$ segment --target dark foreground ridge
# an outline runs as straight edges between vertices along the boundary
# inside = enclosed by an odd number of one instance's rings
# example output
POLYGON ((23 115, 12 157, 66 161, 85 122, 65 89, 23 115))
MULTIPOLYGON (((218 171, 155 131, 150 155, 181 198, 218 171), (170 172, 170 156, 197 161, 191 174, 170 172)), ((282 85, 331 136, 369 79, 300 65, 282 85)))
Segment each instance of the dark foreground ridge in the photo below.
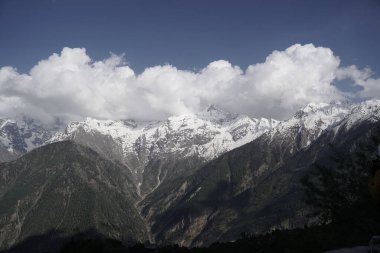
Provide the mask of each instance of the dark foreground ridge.
MULTIPOLYGON (((105 236, 93 229, 78 233, 69 237, 64 237, 60 231, 51 231, 45 234, 36 236, 31 236, 20 243, 0 253, 25 253, 29 252, 56 253, 131 253, 145 252, 168 253, 193 252, 195 253, 220 252, 232 252, 236 253, 255 252, 263 253, 302 252, 316 253, 341 248, 353 247, 359 245, 366 245, 374 232, 373 228, 369 229, 354 227, 349 224, 329 224, 329 225, 306 227, 302 229, 284 230, 277 230, 265 235, 255 236, 245 233, 235 242, 215 243, 206 248, 187 248, 174 245, 159 247, 148 243, 144 244, 126 245, 119 241, 105 236)), ((377 233, 380 233, 380 223, 375 221, 377 229, 377 233)))

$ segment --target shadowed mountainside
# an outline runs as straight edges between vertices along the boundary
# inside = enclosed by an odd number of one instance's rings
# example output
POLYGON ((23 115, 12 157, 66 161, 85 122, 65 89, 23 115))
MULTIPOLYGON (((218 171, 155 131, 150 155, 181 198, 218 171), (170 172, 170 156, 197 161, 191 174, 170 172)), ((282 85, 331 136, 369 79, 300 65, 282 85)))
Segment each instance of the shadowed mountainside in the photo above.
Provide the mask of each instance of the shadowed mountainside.
POLYGON ((303 201, 303 189, 300 183, 300 179, 309 172, 314 163, 326 164, 331 163, 330 157, 333 152, 331 145, 347 156, 362 146, 371 146, 375 152, 376 145, 371 138, 380 133, 380 123, 376 121, 363 121, 347 129, 345 121, 318 137, 308 148, 301 148, 296 139, 298 135, 289 135, 285 138, 274 138, 269 134, 265 134, 252 142, 244 146, 229 152, 214 160, 198 171, 192 176, 178 181, 163 190, 159 189, 141 203, 143 215, 147 217, 152 227, 152 232, 158 243, 177 243, 186 246, 208 245, 218 240, 223 241, 233 240, 243 231, 248 231, 254 233, 262 233, 275 229, 289 229, 299 227, 309 223, 310 219, 308 215, 310 211, 303 201))
POLYGON ((134 206, 138 198, 136 187, 130 178, 129 171, 123 166, 105 159, 89 148, 80 145, 70 141, 66 141, 48 145, 35 150, 12 162, 0 164, 0 236, 1 248, 8 247, 30 236, 44 233, 53 229, 62 231, 66 235, 94 228, 106 236, 124 241, 145 241, 148 237, 144 222, 134 206))

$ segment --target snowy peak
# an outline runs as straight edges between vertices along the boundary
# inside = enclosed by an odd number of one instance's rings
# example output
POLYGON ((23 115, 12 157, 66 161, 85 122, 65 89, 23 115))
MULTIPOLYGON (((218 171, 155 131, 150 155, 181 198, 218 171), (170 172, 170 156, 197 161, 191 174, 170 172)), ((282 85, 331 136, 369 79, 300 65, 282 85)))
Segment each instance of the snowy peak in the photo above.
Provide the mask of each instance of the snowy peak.
POLYGON ((310 103, 307 105, 302 109, 300 110, 306 113, 310 113, 315 112, 322 109, 327 107, 331 105, 330 104, 324 103, 310 103))
POLYGON ((169 117, 166 121, 161 121, 136 122, 132 120, 100 120, 88 118, 81 122, 74 122, 68 125, 65 131, 56 134, 49 142, 54 142, 69 139, 73 139, 78 132, 84 132, 90 134, 99 134, 109 136, 121 147, 125 156, 143 151, 144 153, 148 152, 156 154, 161 153, 178 153, 184 156, 197 155, 207 159, 211 159, 225 152, 249 142, 256 138, 276 125, 277 121, 270 119, 253 119, 249 117, 230 113, 223 111, 215 106, 210 106, 205 110, 198 114, 187 114, 169 117))
POLYGON ((226 152, 252 141, 276 125, 277 121, 265 119, 253 119, 247 116, 235 115, 218 110, 214 107, 200 114, 187 114, 170 117, 166 120, 160 121, 136 122, 131 120, 102 120, 87 118, 83 121, 70 123, 65 131, 56 133, 48 142, 56 142, 70 139, 89 146, 102 155, 111 159, 120 161, 128 167, 135 180, 140 192, 140 185, 144 194, 155 188, 167 177, 168 170, 157 165, 155 181, 149 174, 150 179, 144 180, 146 174, 157 162, 176 161, 183 159, 205 162, 217 157, 226 152))
POLYGON ((301 140, 300 147, 302 148, 306 147, 322 134, 326 130, 333 128, 337 130, 343 127, 347 130, 360 122, 367 121, 375 122, 380 120, 380 100, 369 100, 355 104, 351 104, 347 102, 335 102, 330 104, 322 103, 317 104, 313 103, 309 104, 302 109, 295 113, 293 117, 285 121, 281 122, 270 132, 272 140, 275 135, 289 136, 296 136, 296 140, 301 140))
POLYGON ((376 99, 372 99, 374 100, 368 100, 363 102, 356 106, 352 108, 351 113, 352 114, 371 115, 379 115, 380 113, 380 100, 376 99))
POLYGON ((136 122, 132 121, 114 120, 100 120, 92 118, 87 117, 84 121, 80 122, 73 122, 68 125, 65 132, 70 133, 78 129, 78 128, 82 128, 83 130, 88 132, 92 131, 96 131, 100 132, 104 134, 108 134, 112 136, 119 136, 121 131, 125 131, 127 129, 133 129, 137 127, 137 126, 136 122))
POLYGON ((33 119, 25 118, 16 121, 8 119, 0 119, 0 145, 7 148, 9 152, 17 154, 22 154, 27 152, 33 149, 46 143, 59 128, 59 126, 47 127, 35 122, 33 119))
POLYGON ((239 115, 237 114, 233 114, 229 112, 227 112, 214 105, 209 105, 206 109, 201 112, 197 113, 196 116, 201 119, 209 121, 216 123, 221 124, 232 121, 232 120, 236 119, 239 115))
POLYGON ((229 115, 230 113, 225 111, 221 109, 215 105, 212 104, 210 105, 203 111, 211 114, 220 114, 229 115))
POLYGON ((260 118, 261 119, 252 118, 252 120, 256 123, 259 128, 273 128, 277 126, 280 122, 280 121, 274 119, 260 118))
POLYGON ((351 110, 351 105, 343 103, 334 103, 330 104, 322 103, 317 104, 315 103, 310 103, 302 109, 295 113, 293 117, 285 121, 280 124, 283 128, 301 127, 307 130, 324 130, 335 123, 340 121, 349 114, 351 110))
MULTIPOLYGON (((297 143, 296 148, 304 148, 310 145, 315 140, 325 131, 338 124, 349 115, 352 106, 345 103, 333 103, 329 104, 321 103, 318 104, 312 103, 306 106, 302 109, 296 112, 294 116, 287 120, 279 123, 270 133, 272 141, 276 136, 280 136, 280 139, 289 138, 293 140, 293 142, 297 143)), ((296 153, 296 150, 291 151, 296 153)))
POLYGON ((14 153, 21 153, 26 152, 26 145, 22 137, 16 122, 12 120, 6 119, 0 119, 0 142, 2 146, 6 147, 9 152, 14 153))
POLYGON ((74 139, 78 133, 96 136, 106 136, 115 142, 120 148, 124 156, 138 153, 143 151, 148 154, 177 153, 183 156, 195 155, 203 157, 208 160, 216 157, 225 152, 250 142, 270 130, 271 136, 276 134, 291 135, 298 132, 303 134, 308 139, 305 144, 310 143, 325 130, 344 121, 346 128, 352 127, 356 122, 364 120, 377 121, 380 117, 380 100, 371 100, 356 104, 349 104, 345 102, 337 102, 329 104, 323 103, 311 103, 300 110, 290 119, 280 122, 273 119, 259 118, 259 119, 227 112, 214 105, 210 105, 200 113, 174 116, 162 121, 107 120, 102 120, 87 118, 83 121, 69 123, 64 131, 59 131, 59 126, 47 127, 32 120, 25 118, 18 120, 0 119, 0 146, 11 152, 22 154, 34 148, 47 143, 70 139, 74 139))
POLYGON ((380 120, 380 100, 374 99, 372 100, 364 101, 357 105, 351 107, 351 109, 349 113, 343 122, 345 126, 346 129, 348 129, 363 121, 375 122, 380 120))
POLYGON ((297 119, 303 120, 309 118, 325 117, 326 116, 338 117, 340 115, 346 115, 351 109, 352 105, 347 103, 343 103, 338 102, 329 104, 325 103, 310 103, 307 105, 302 109, 295 113, 295 114, 294 118, 299 118, 297 119))

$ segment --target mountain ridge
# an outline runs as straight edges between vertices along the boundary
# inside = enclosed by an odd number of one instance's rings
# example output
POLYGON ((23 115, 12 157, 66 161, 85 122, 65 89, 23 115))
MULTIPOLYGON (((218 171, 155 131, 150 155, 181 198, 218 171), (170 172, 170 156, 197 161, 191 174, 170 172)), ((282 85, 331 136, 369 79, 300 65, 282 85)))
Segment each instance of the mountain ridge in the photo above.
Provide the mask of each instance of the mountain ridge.
MULTIPOLYGON (((3 212, 3 217, 0 221, 0 233, 10 245, 17 236, 8 229, 19 231, 13 218, 19 205, 17 201, 7 196, 20 189, 24 193, 27 186, 10 178, 18 178, 17 173, 26 173, 25 181, 40 186, 29 194, 21 195, 22 205, 28 206, 28 198, 39 204, 39 192, 45 192, 41 185, 49 180, 49 170, 57 171, 66 166, 75 168, 70 175, 60 174, 63 182, 68 177, 77 182, 81 181, 86 189, 108 206, 118 205, 115 198, 106 200, 104 192, 116 194, 129 214, 123 214, 123 209, 115 209, 115 216, 124 215, 126 224, 130 224, 129 213, 136 218, 137 240, 150 240, 160 244, 175 243, 186 246, 207 245, 217 240, 233 240, 242 232, 250 231, 260 233, 279 228, 293 228, 307 223, 305 216, 307 209, 300 201, 301 193, 298 180, 315 161, 325 159, 321 154, 329 153, 328 144, 332 143, 346 150, 352 150, 361 140, 368 141, 380 119, 380 99, 350 105, 342 103, 326 104, 309 104, 287 120, 272 123, 265 119, 257 119, 221 112, 213 107, 200 116, 195 114, 175 116, 160 122, 138 122, 130 120, 98 120, 92 119, 70 124, 64 133, 66 138, 50 139, 51 143, 30 151, 14 161, 0 164, 0 208, 3 212), (193 148, 210 145, 227 140, 234 144, 233 134, 242 132, 243 138, 255 136, 256 127, 263 130, 253 140, 211 157, 199 156, 193 148), (103 165, 108 177, 94 179, 94 185, 103 185, 102 191, 97 191, 87 179, 103 170, 103 165), (130 145, 124 150, 121 141, 124 136, 131 137, 130 145), (110 182, 119 182, 117 187, 110 187, 110 182), (226 133, 229 139, 217 138, 226 133), (55 147, 64 147, 69 146, 61 152, 55 147), (79 163, 74 162, 78 157, 79 163)), ((51 192, 64 192, 65 186, 58 183, 55 188, 49 183, 51 192)), ((50 205, 60 205, 48 197, 50 205)), ((74 184, 72 189, 81 192, 74 184)), ((103 213, 96 211, 97 216, 103 213)), ((28 222, 33 222, 34 216, 28 222)))
MULTIPOLYGON (((151 222, 152 232, 160 243, 179 243, 185 246, 194 246, 207 245, 217 240, 231 240, 236 237, 242 232, 262 233, 275 228, 292 228, 306 224, 305 214, 307 211, 300 201, 302 194, 298 180, 317 159, 322 162, 326 162, 326 156, 319 156, 320 152, 329 153, 329 143, 337 145, 342 149, 352 151, 349 147, 353 149, 360 138, 370 141, 369 133, 379 134, 380 100, 359 105, 349 110, 347 114, 341 114, 341 110, 332 110, 323 106, 317 110, 327 109, 326 117, 323 123, 328 124, 324 131, 318 131, 319 124, 299 124, 297 115, 282 124, 249 143, 226 153, 208 163, 202 168, 196 171, 194 175, 180 180, 167 189, 159 190, 146 197, 142 203, 142 214, 151 222), (331 120, 330 115, 339 115, 338 119, 331 120), (251 229, 243 224, 249 221, 252 225, 251 229), (347 129, 347 121, 352 123, 347 129), (359 114, 354 113, 359 110, 359 114)), ((310 122, 316 122, 312 113, 310 122)))

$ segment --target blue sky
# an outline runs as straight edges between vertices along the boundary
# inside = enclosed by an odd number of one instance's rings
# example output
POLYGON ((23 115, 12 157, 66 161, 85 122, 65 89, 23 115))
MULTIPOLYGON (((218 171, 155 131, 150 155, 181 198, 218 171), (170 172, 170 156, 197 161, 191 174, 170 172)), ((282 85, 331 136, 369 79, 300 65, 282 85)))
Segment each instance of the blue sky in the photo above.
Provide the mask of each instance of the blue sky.
POLYGON ((282 120, 309 103, 328 103, 339 100, 360 101, 370 99, 380 99, 380 0, 297 0, 230 0, 38 0, 0 0, 0 117, 10 117, 26 115, 46 121, 59 117, 68 121, 81 119, 88 116, 98 118, 110 118, 162 119, 172 115, 198 112, 211 103, 229 111, 246 114, 256 117, 271 117, 282 120))
POLYGON ((201 69, 213 60, 224 59, 244 68, 250 64, 264 61, 265 57, 274 50, 282 50, 296 43, 312 43, 332 49, 335 55, 340 57, 344 65, 354 64, 359 67, 370 66, 375 73, 380 73, 380 1, 372 0, 281 1, 258 0, 254 1, 242 0, 227 1, 221 0, 194 0, 190 1, 166 0, 152 1, 143 0, 0 0, 0 66, 10 65, 18 68, 21 73, 27 71, 38 61, 65 47, 85 47, 93 59, 103 59, 109 56, 109 52, 126 53, 127 60, 135 71, 142 72, 145 67, 169 63, 181 69, 201 69))

